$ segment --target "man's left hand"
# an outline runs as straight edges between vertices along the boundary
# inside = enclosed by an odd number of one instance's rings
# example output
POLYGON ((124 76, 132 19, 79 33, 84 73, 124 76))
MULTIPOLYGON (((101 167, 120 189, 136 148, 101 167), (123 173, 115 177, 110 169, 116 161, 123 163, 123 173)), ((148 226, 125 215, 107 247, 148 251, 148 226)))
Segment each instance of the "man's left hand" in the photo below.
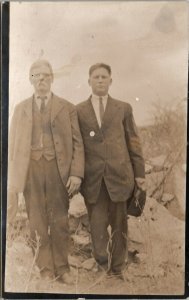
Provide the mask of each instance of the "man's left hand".
POLYGON ((79 192, 79 190, 81 183, 82 179, 79 177, 74 176, 70 176, 68 179, 66 186, 67 190, 68 190, 68 194, 70 198, 72 197, 79 192))

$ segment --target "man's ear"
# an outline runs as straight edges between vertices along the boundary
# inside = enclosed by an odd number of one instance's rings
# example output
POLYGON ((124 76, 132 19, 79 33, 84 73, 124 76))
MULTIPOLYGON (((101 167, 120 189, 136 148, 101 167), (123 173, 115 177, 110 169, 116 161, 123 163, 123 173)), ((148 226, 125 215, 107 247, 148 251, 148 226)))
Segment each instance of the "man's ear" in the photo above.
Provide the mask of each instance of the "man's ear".
POLYGON ((111 85, 113 80, 112 79, 111 77, 110 81, 110 85, 111 85))
POLYGON ((89 86, 91 86, 90 79, 89 77, 88 82, 89 86))

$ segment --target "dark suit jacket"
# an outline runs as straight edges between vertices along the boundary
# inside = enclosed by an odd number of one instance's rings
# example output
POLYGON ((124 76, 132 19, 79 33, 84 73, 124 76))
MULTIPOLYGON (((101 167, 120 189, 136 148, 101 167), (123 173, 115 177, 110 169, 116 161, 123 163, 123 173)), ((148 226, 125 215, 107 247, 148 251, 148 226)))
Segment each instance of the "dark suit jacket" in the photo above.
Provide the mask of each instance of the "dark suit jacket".
POLYGON ((96 203, 102 180, 104 178, 108 191, 113 202, 126 201, 132 194, 134 187, 134 177, 145 177, 144 166, 144 162, 139 139, 130 104, 109 97, 108 100, 101 128, 99 127, 93 107, 90 98, 87 100, 77 105, 79 123, 84 144, 85 156, 85 165, 84 180, 81 188, 81 192, 88 203, 96 203))
MULTIPOLYGON (((51 127, 54 143, 58 168, 63 182, 65 185, 69 176, 74 175, 82 178, 84 174, 84 154, 83 143, 78 123, 77 112, 74 105, 65 100, 60 98, 53 94, 52 97, 51 122, 51 127)), ((17 105, 14 112, 11 122, 11 126, 9 136, 9 150, 8 173, 8 186, 18 192, 23 192, 25 185, 30 159, 31 151, 32 123, 32 103, 33 97, 30 97, 17 105)))

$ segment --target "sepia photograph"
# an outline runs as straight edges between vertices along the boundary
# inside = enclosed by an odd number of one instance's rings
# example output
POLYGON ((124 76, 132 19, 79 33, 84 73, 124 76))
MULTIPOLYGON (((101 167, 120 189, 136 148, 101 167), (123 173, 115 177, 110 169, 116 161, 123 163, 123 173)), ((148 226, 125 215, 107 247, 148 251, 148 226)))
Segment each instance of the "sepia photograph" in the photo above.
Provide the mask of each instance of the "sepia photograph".
POLYGON ((188 51, 188 1, 27 1, 9 1, 9 64, 7 202, 4 293, 25 293, 29 299, 31 293, 48 295, 71 295, 75 298, 93 296, 150 296, 185 296, 185 284, 186 166, 187 144, 188 51))

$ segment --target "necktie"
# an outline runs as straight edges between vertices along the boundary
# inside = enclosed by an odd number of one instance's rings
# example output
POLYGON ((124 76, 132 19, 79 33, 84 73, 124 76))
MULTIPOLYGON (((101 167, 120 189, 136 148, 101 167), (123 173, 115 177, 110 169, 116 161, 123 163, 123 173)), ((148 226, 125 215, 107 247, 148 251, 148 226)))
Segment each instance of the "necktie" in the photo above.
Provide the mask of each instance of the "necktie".
POLYGON ((45 101, 47 98, 45 95, 44 97, 40 97, 41 101, 40 112, 43 113, 45 109, 45 101))
POLYGON ((104 115, 104 111, 103 98, 101 97, 99 97, 99 112, 101 124, 102 124, 103 117, 104 115))

